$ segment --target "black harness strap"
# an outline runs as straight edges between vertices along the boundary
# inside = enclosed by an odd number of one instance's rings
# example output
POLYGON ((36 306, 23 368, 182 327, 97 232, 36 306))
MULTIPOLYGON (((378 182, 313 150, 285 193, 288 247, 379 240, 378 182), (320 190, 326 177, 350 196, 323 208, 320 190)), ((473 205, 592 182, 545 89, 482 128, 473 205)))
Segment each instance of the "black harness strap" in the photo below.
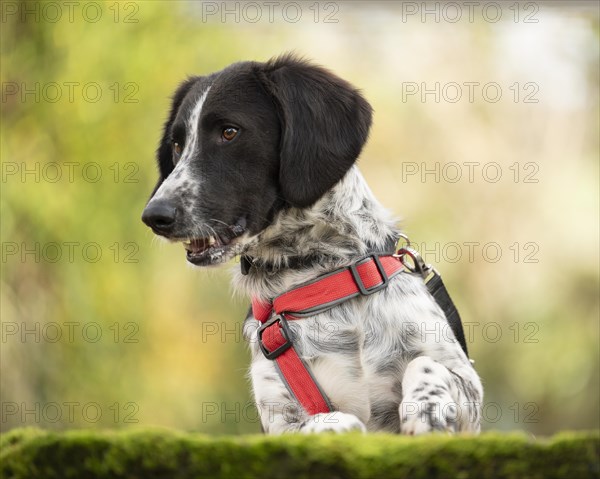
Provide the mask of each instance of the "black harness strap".
POLYGON ((456 338, 467 357, 469 357, 467 346, 462 323, 459 313, 450 296, 443 282, 441 277, 437 272, 433 271, 431 278, 427 281, 426 285, 430 293, 443 311, 452 330, 456 338))

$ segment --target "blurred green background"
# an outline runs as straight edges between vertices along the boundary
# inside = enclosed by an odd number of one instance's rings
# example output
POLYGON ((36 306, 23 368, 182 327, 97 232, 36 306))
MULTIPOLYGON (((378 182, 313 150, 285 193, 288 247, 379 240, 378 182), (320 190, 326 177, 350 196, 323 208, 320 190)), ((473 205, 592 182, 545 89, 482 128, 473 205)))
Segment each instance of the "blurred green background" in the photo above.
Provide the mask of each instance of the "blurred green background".
POLYGON ((232 296, 228 268, 198 270, 187 266, 182 248, 156 240, 139 218, 156 179, 154 155, 173 89, 188 75, 210 73, 238 60, 264 60, 291 49, 323 65, 360 87, 376 111, 370 139, 359 163, 377 198, 402 219, 403 228, 442 272, 466 323, 470 350, 485 386, 484 429, 525 430, 533 434, 599 427, 599 227, 598 202, 599 97, 598 2, 507 2, 498 7, 458 5, 461 12, 447 3, 395 2, 290 2, 145 2, 2 2, 1 41, 2 121, 1 126, 2 194, 1 373, 2 431, 29 424, 56 429, 160 425, 210 433, 247 433, 260 431, 245 375, 249 357, 239 329, 249 301, 232 296))

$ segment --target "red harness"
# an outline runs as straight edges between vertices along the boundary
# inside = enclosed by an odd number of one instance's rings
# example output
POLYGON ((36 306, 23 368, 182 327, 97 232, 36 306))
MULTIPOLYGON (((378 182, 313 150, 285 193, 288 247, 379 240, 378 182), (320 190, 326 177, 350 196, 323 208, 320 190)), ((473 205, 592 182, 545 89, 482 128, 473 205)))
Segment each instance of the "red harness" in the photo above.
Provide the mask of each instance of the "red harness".
POLYGON ((372 255, 348 267, 340 269, 320 277, 311 282, 295 288, 277 297, 271 302, 263 302, 253 297, 252 308, 254 317, 262 324, 258 330, 258 341, 260 348, 267 359, 275 360, 280 375, 290 391, 310 415, 329 412, 333 409, 326 396, 307 367, 294 348, 292 335, 287 320, 294 320, 320 313, 358 295, 369 295, 381 290, 388 285, 389 279, 401 271, 404 267, 397 257, 389 255, 372 255))

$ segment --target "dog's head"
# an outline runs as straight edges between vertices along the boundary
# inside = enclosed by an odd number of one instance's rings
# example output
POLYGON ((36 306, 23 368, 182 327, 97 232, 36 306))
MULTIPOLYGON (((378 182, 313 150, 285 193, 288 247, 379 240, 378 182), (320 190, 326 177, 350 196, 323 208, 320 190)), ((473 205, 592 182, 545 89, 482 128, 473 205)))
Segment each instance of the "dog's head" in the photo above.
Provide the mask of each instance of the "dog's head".
POLYGON ((171 110, 158 151, 160 178, 141 218, 157 234, 185 244, 188 261, 198 266, 220 263, 234 255, 233 245, 267 228, 280 210, 291 207, 304 208, 311 206, 340 180, 356 160, 367 138, 371 122, 371 107, 358 91, 348 83, 324 69, 289 55, 264 63, 250 62, 238 63, 210 76, 188 78, 175 92, 171 110))

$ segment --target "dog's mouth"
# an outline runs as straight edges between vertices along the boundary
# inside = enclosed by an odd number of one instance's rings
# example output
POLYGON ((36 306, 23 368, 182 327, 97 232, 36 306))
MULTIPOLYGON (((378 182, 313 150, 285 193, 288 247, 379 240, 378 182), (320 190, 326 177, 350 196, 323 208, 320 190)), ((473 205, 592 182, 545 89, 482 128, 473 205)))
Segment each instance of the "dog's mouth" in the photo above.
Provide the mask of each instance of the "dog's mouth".
POLYGON ((231 242, 227 243, 223 242, 219 236, 212 236, 205 238, 196 238, 183 241, 183 245, 186 250, 186 256, 188 261, 196 265, 203 265, 216 263, 219 260, 223 259, 227 250, 231 248, 231 242))
POLYGON ((246 222, 243 217, 233 225, 228 226, 219 230, 214 230, 213 235, 207 237, 195 238, 189 238, 182 241, 184 247, 186 251, 187 260, 191 263, 198 266, 205 266, 215 264, 226 261, 232 257, 235 252, 234 247, 236 243, 236 239, 246 232, 246 222))

